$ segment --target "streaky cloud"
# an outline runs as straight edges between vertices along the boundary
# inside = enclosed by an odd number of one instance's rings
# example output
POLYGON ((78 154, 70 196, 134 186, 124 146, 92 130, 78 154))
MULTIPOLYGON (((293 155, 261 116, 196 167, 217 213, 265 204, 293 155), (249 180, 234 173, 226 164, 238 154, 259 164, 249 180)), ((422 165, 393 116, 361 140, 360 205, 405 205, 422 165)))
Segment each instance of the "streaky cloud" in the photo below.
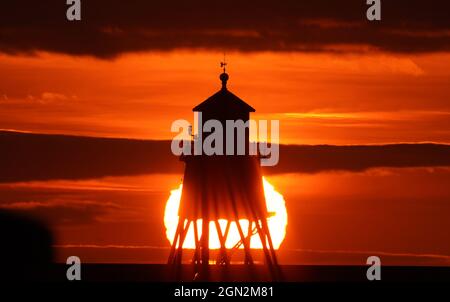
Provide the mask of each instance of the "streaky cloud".
MULTIPOLYGON (((0 131, 0 167, 0 183, 8 183, 30 181, 65 179, 91 179, 109 176, 126 176, 150 174, 183 174, 183 163, 171 153, 170 141, 121 139, 39 134, 0 131)), ((264 169, 264 173, 269 174, 292 173, 316 173, 324 171, 362 171, 373 168, 384 167, 406 168, 411 167, 439 167, 450 166, 450 145, 426 143, 410 144, 370 145, 344 146, 322 145, 280 145, 280 160, 278 165, 264 169)))

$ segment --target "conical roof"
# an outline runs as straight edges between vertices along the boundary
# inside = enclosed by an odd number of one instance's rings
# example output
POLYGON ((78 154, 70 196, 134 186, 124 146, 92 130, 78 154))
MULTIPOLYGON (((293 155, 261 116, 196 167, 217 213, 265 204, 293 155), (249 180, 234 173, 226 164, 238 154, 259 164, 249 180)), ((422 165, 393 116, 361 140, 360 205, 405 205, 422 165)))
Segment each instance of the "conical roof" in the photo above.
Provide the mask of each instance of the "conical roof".
POLYGON ((222 73, 220 77, 222 81, 222 89, 195 107, 194 106, 193 111, 200 112, 248 112, 255 112, 255 109, 238 97, 228 90, 226 86, 227 81, 229 77, 227 73, 222 73))

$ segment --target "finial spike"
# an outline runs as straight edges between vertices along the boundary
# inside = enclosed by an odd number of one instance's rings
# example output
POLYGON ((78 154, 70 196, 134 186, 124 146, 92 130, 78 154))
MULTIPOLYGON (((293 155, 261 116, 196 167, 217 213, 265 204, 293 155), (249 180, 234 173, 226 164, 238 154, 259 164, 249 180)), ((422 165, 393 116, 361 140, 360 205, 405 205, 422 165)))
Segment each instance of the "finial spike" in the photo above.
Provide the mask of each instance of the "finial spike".
POLYGON ((227 82, 229 78, 228 74, 226 72, 226 67, 227 65, 225 51, 224 54, 224 58, 222 62, 220 64, 221 68, 223 68, 223 72, 220 76, 220 80, 222 81, 222 89, 226 89, 227 82))

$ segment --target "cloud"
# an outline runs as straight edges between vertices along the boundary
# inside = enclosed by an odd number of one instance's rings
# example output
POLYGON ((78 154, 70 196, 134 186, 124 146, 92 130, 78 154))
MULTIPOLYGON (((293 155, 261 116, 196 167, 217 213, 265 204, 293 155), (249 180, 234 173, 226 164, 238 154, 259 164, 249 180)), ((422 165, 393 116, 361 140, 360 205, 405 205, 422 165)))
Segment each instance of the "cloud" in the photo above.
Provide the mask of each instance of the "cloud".
MULTIPOLYGON (((65 179, 90 179, 111 176, 137 175, 162 173, 171 174, 183 174, 183 164, 170 152, 170 141, 152 141, 68 136, 62 135, 48 135, 0 131, 0 164, 2 168, 0 172, 0 181, 5 183, 38 180, 65 179)), ((363 145, 347 146, 319 145, 312 146, 302 145, 280 145, 280 160, 278 165, 264 170, 266 174, 292 173, 312 173, 337 170, 348 171, 364 171, 371 168, 380 167, 433 167, 450 166, 450 145, 444 145, 424 143, 424 144, 363 145)))
POLYGON ((69 248, 71 249, 76 248, 80 248, 101 249, 147 249, 149 250, 153 249, 162 250, 168 250, 171 248, 167 246, 158 246, 136 245, 123 245, 109 244, 105 245, 89 244, 65 244, 63 245, 55 245, 52 247, 59 248, 69 248))
POLYGON ((395 167, 399 168, 414 167, 429 167, 450 166, 450 145, 424 144, 393 144, 391 145, 375 145, 335 146, 329 145, 307 146, 286 145, 280 147, 280 160, 278 165, 270 169, 265 169, 268 174, 280 173, 315 173, 325 171, 363 171, 377 167, 395 167))
POLYGON ((341 1, 303 1, 291 0, 282 2, 273 0, 245 1, 230 0, 222 4, 206 0, 182 2, 152 1, 141 0, 129 2, 114 0, 89 1, 82 4, 82 22, 67 22, 65 13, 67 8, 65 1, 50 0, 44 1, 20 1, 3 1, 0 5, 0 51, 6 53, 31 53, 37 51, 46 51, 78 55, 88 55, 105 58, 111 58, 126 52, 149 51, 166 51, 180 48, 249 51, 264 51, 345 52, 365 51, 373 49, 390 52, 403 53, 450 51, 450 41, 449 37, 450 23, 448 16, 450 5, 449 1, 402 0, 382 2, 382 22, 370 22, 366 20, 367 5, 361 0, 341 1))
POLYGON ((88 201, 66 200, 52 199, 54 200, 36 201, 29 201, 6 203, 0 203, 0 209, 18 211, 30 213, 35 217, 38 217, 44 221, 50 221, 54 224, 88 224, 94 222, 111 210, 115 210, 120 209, 118 205, 111 203, 88 201))
MULTIPOLYGON (((61 103, 69 101, 77 100, 77 96, 74 95, 70 96, 61 93, 51 92, 44 92, 37 96, 30 94, 27 95, 26 100, 29 104, 29 102, 33 102, 44 105, 57 103, 61 103)), ((18 99, 12 99, 8 102, 11 104, 15 103, 19 103, 22 101, 18 99)), ((6 98, 5 101, 9 100, 10 99, 6 98)))
POLYGON ((26 133, 8 132, 0 132, 0 139, 2 147, 0 151, 0 182, 9 182, 33 180, 66 179, 75 179, 98 178, 106 176, 133 175, 157 173, 177 173, 182 172, 182 163, 170 152, 170 142, 164 141, 146 141, 122 139, 105 139, 58 135, 38 135, 26 133))
POLYGON ((308 249, 288 249, 287 251, 283 251, 284 255, 289 255, 293 258, 302 259, 304 264, 325 264, 330 265, 330 263, 341 264, 365 265, 368 257, 374 255, 380 257, 384 265, 412 265, 410 264, 426 266, 450 266, 450 255, 440 254, 436 254, 400 252, 372 251, 346 250, 330 250, 308 249))
POLYGON ((41 96, 41 100, 45 102, 51 102, 66 101, 71 99, 73 98, 60 93, 48 92, 43 92, 41 96))

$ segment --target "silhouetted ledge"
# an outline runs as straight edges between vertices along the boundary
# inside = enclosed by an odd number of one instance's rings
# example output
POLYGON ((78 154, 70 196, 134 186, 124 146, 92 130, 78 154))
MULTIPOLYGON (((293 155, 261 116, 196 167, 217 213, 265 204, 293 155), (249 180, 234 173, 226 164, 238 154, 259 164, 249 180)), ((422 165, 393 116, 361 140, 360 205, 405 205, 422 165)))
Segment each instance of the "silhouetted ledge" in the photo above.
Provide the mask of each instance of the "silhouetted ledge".
MULTIPOLYGON (((81 277, 83 281, 92 282, 170 282, 175 281, 171 272, 171 267, 165 264, 81 264, 81 277)), ((280 281, 293 282, 367 282, 366 272, 369 266, 337 266, 315 265, 282 265, 281 269, 283 277, 280 281)), ((382 280, 390 282, 450 282, 450 267, 386 266, 382 266, 382 280)), ((267 268, 262 265, 256 265, 251 269, 242 265, 232 265, 225 270, 211 264, 209 281, 238 282, 262 282, 271 281, 267 268)), ((66 271, 69 265, 61 264, 55 264, 47 280, 55 282, 66 282, 66 271)), ((180 267, 181 276, 178 280, 187 282, 194 281, 194 273, 192 265, 185 264, 180 267)))
MULTIPOLYGON (((137 175, 157 173, 183 173, 183 163, 171 153, 170 141, 103 138, 57 135, 36 134, 0 131, 0 182, 10 182, 61 179, 89 179, 110 176, 118 176, 137 175)), ((289 173, 312 173, 335 170, 348 171, 363 171, 367 169, 379 167, 431 167, 450 166, 450 145, 432 144, 393 144, 386 145, 339 146, 327 145, 308 146, 304 145, 280 145, 280 160, 276 166, 264 168, 264 174, 289 173)))

